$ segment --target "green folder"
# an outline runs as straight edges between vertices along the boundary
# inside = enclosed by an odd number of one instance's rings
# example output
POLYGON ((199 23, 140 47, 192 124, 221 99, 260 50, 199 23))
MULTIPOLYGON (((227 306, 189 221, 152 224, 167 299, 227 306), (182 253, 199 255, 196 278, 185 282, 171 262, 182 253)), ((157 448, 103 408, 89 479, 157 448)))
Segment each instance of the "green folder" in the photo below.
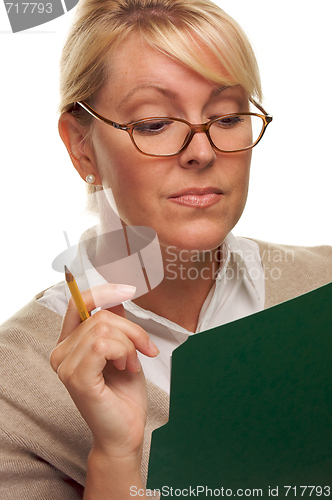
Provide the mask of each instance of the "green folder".
POLYGON ((169 423, 153 431, 147 489, 160 489, 163 497, 262 496, 332 498, 332 283, 297 298, 245 318, 189 337, 187 341, 173 352, 169 423))

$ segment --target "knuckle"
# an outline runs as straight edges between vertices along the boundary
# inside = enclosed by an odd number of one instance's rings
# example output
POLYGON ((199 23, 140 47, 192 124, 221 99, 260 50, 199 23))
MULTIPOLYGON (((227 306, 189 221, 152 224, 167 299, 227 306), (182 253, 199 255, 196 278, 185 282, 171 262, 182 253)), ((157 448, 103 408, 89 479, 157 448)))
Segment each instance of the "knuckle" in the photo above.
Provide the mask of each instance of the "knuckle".
POLYGON ((95 354, 100 355, 104 353, 107 348, 107 340, 101 337, 97 337, 99 338, 96 338, 91 346, 91 349, 95 354))
POLYGON ((108 322, 110 318, 110 313, 106 310, 101 310, 97 312, 92 316, 97 320, 103 322, 108 322))
POLYGON ((111 325, 110 324, 104 321, 99 321, 93 328, 93 333, 97 338, 105 335, 109 334, 109 333, 111 329, 111 325))
POLYGON ((94 334, 96 337, 101 336, 110 336, 108 335, 117 336, 121 332, 128 338, 135 343, 147 343, 149 340, 149 336, 147 332, 140 326, 128 320, 122 318, 120 319, 126 322, 123 325, 123 331, 119 323, 119 316, 110 311, 104 310, 100 310, 92 316, 97 320, 93 328, 94 334), (110 324, 113 317, 115 325, 110 324), (130 328, 128 328, 128 324, 130 324, 130 328))

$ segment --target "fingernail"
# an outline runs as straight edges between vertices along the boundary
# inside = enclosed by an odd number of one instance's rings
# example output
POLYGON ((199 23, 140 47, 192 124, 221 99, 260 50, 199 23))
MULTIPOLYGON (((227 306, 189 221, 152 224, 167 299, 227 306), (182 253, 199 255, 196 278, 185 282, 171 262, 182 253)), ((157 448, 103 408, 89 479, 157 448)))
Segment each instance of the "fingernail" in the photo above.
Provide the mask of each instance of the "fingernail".
POLYGON ((124 295, 133 295, 136 291, 136 287, 134 286, 122 284, 117 284, 116 286, 116 290, 120 293, 124 295))
POLYGON ((159 349, 158 348, 152 341, 153 340, 149 340, 149 344, 148 342, 149 348, 152 354, 156 355, 160 353, 159 349))
POLYGON ((141 365, 138 357, 136 358, 135 367, 137 372, 140 371, 141 367, 141 365))

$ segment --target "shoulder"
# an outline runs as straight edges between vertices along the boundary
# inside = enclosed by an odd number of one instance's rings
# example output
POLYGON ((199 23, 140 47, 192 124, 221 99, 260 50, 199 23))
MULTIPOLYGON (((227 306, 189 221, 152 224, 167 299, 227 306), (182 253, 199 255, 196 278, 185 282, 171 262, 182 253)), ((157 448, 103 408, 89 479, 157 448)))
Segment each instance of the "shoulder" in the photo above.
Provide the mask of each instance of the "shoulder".
POLYGON ((43 296, 44 292, 42 292, 34 297, 30 302, 11 317, 0 326, 0 342, 12 344, 12 347, 16 346, 18 349, 23 340, 31 339, 36 348, 42 351, 48 351, 47 344, 51 350, 56 341, 60 331, 62 321, 62 317, 50 309, 40 304, 38 301, 43 296))
POLYGON ((331 282, 332 280, 332 247, 328 246, 322 246, 306 247, 277 244, 255 240, 258 245, 264 271, 265 285, 265 307, 269 307, 301 295, 331 282))
POLYGON ((51 498, 75 499, 76 495, 68 484, 83 485, 85 474, 86 460, 92 441, 90 432, 67 392, 50 366, 49 357, 55 345, 61 329, 62 317, 37 302, 42 293, 0 326, 0 446, 2 452, 0 462, 0 498, 18 498, 26 488, 26 478, 38 477, 38 492, 32 486, 25 498, 40 498, 43 492, 47 498, 50 485, 58 491, 51 498))

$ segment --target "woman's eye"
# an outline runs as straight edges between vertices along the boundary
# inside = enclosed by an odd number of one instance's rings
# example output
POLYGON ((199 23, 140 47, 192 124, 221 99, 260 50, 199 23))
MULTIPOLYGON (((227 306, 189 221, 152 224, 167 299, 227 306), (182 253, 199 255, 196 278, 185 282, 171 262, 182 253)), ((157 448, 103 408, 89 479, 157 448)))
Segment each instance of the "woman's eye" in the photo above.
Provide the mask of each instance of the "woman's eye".
POLYGON ((229 116, 223 117, 216 121, 214 124, 224 128, 229 128, 238 124, 244 121, 244 120, 241 116, 237 115, 235 116, 229 116))
POLYGON ((144 134, 159 133, 164 132, 173 122, 169 120, 155 120, 157 121, 152 121, 144 122, 140 123, 135 126, 135 131, 138 133, 144 134))

